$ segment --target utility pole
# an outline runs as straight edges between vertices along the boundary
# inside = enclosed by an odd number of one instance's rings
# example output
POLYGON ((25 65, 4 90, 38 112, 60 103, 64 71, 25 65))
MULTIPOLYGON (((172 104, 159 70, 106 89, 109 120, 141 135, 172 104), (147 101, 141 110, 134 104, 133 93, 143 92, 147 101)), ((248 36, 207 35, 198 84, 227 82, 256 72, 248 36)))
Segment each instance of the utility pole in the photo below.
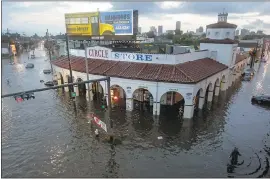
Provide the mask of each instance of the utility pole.
POLYGON ((113 132, 112 133, 113 127, 113 122, 110 117, 111 115, 111 100, 110 85, 110 77, 106 77, 108 78, 107 82, 107 86, 108 98, 107 97, 108 101, 108 109, 107 107, 108 111, 108 119, 110 126, 110 133, 111 133, 110 137, 110 141, 113 142, 114 139, 112 134, 113 132))
POLYGON ((51 60, 51 44, 49 44, 49 33, 47 28, 46 38, 47 36, 47 45, 49 53, 49 57, 51 68, 51 73, 53 73, 53 70, 51 60))
MULTIPOLYGON (((88 66, 87 51, 87 46, 88 45, 84 44, 85 54, 85 64, 87 77, 87 81, 89 81, 89 71, 88 66)), ((88 82, 87 84, 88 92, 89 104, 91 104, 90 90, 90 86, 88 82)))
MULTIPOLYGON (((69 67, 70 75, 71 83, 73 83, 73 77, 72 73, 71 64, 69 53, 69 49, 68 36, 66 32, 66 45, 67 55, 69 63, 69 67)), ((71 92, 74 92, 74 87, 72 84, 71 88, 71 92)), ((70 98, 72 94, 70 92, 70 98)))

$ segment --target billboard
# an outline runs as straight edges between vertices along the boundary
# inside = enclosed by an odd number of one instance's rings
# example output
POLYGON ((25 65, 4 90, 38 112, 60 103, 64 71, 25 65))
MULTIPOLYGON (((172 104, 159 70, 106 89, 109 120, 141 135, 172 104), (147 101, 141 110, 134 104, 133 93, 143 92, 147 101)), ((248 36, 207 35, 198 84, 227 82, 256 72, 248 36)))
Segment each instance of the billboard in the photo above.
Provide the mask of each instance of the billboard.
POLYGON ((75 13, 71 13, 65 14, 66 33, 70 36, 110 36, 119 35, 117 36, 133 35, 137 33, 138 25, 138 11, 128 10, 118 10, 120 11, 100 12, 93 12, 75 13))
POLYGON ((120 11, 102 12, 100 12, 100 23, 109 24, 110 24, 114 27, 115 35, 133 35, 133 10, 120 10, 120 11))

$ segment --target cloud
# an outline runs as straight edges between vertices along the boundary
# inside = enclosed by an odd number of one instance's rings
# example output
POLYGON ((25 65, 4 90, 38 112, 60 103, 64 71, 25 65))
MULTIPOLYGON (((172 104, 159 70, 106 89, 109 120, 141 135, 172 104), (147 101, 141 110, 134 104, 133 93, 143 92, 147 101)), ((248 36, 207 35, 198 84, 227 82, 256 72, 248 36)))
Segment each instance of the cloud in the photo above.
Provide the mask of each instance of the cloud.
POLYGON ((225 9, 225 11, 229 13, 228 22, 237 24, 239 28, 248 27, 255 27, 254 23, 257 19, 263 22, 259 24, 265 32, 270 33, 270 28, 268 25, 270 22, 270 2, 204 2, 168 2, 170 1, 162 2, 105 2, 101 3, 97 2, 65 2, 61 1, 55 2, 30 2, 2 2, 2 28, 8 28, 16 31, 19 25, 21 31, 32 34, 36 32, 43 35, 47 28, 53 33, 65 32, 64 21, 64 13, 81 12, 87 12, 96 11, 98 7, 100 11, 115 10, 135 9, 139 11, 139 26, 141 26, 143 31, 149 31, 150 26, 154 26, 163 25, 163 30, 171 30, 175 29, 175 21, 181 21, 181 30, 185 31, 190 30, 194 31, 200 26, 204 27, 208 24, 217 22, 217 14, 225 9))
POLYGON ((250 24, 243 25, 243 28, 245 28, 253 30, 259 30, 270 29, 270 23, 267 23, 260 19, 256 19, 256 20, 249 23, 250 24))
POLYGON ((158 2, 156 4, 162 9, 173 9, 178 8, 184 3, 182 2, 177 2, 171 1, 168 1, 164 2, 160 2, 162 3, 158 2))

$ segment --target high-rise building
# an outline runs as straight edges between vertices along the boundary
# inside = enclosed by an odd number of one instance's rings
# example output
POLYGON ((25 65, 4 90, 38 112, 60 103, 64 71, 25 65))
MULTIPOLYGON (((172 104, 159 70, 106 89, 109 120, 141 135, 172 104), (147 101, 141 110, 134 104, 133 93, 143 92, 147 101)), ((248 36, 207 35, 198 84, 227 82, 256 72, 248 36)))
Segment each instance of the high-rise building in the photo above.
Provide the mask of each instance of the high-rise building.
POLYGON ((176 30, 181 30, 181 23, 182 22, 178 21, 176 23, 176 30))
POLYGON ((154 32, 155 36, 157 34, 157 30, 155 26, 151 26, 150 29, 150 31, 154 32))
POLYGON ((203 32, 203 27, 201 25, 198 30, 198 32, 202 32, 201 33, 203 32))
POLYGON ((138 27, 138 31, 140 35, 142 32, 141 30, 143 29, 140 27, 138 27))
POLYGON ((159 26, 158 27, 158 36, 160 36, 163 32, 163 26, 161 25, 159 26))

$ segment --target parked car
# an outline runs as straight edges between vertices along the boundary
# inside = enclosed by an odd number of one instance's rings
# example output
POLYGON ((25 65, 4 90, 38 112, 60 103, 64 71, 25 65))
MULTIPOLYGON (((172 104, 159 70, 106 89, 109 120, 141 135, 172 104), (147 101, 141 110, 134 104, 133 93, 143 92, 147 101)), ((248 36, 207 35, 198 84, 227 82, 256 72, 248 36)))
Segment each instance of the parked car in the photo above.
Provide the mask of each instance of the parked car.
POLYGON ((256 96, 252 96, 251 102, 253 103, 264 104, 270 105, 270 95, 258 95, 256 96))

